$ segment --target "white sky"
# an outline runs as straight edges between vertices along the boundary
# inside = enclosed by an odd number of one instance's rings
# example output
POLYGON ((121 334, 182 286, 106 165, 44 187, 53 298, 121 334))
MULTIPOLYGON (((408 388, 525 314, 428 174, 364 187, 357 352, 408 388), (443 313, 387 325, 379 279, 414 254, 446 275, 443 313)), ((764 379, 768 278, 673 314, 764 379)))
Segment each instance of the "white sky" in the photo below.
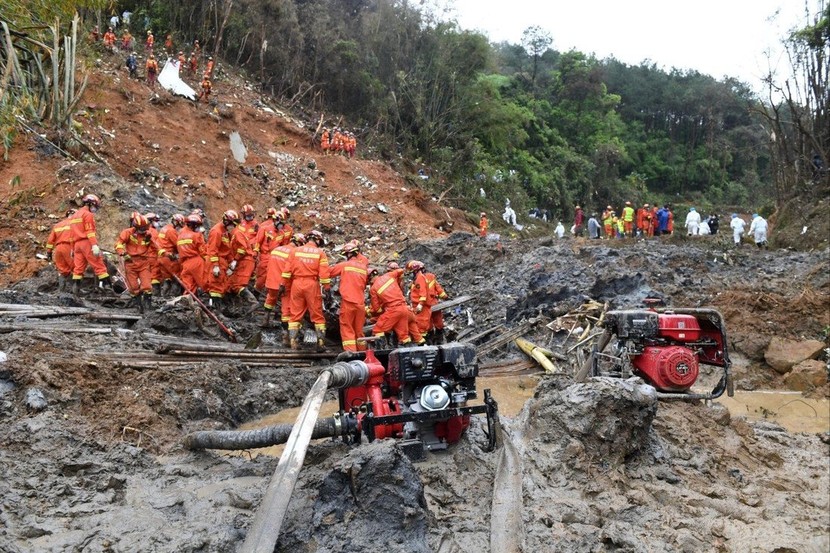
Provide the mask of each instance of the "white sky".
MULTIPOLYGON (((636 65, 647 59, 664 69, 693 69, 720 79, 725 76, 737 77, 757 89, 768 65, 764 52, 770 48, 780 53, 780 40, 791 27, 805 25, 803 0, 488 0, 437 0, 438 4, 450 5, 461 28, 482 31, 494 42, 520 43, 522 33, 528 26, 539 25, 553 37, 552 49, 562 52, 575 49, 588 54, 593 53, 600 59, 611 56, 627 64, 636 65), (770 20, 777 11, 780 15, 770 20)), ((819 3, 827 0, 808 0, 812 14, 817 12, 819 3)), ((775 57, 781 71, 787 68, 787 61, 775 57)))

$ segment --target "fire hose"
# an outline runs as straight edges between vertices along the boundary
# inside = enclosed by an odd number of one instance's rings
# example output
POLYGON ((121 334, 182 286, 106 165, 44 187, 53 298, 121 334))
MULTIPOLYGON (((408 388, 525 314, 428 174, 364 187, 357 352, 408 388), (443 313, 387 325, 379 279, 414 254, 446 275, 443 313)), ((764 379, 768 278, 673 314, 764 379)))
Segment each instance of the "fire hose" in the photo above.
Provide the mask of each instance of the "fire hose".
MULTIPOLYGON (((269 484, 240 551, 244 553, 272 553, 276 544, 281 526, 309 444, 316 431, 332 429, 326 426, 318 427, 317 416, 320 410, 326 390, 330 388, 345 388, 366 383, 371 375, 369 366, 361 361, 339 362, 323 370, 306 397, 296 420, 285 441, 286 446, 269 484)), ((199 432, 186 436, 185 441, 186 448, 195 449, 203 447, 205 443, 222 447, 243 441, 245 437, 233 438, 224 433, 208 432, 199 432)), ((286 428, 270 430, 273 438, 283 439, 286 428)))
POLYGON ((235 343, 237 342, 236 334, 233 330, 224 325, 218 317, 198 298, 196 294, 190 291, 176 275, 172 275, 176 281, 189 296, 195 300, 205 314, 206 314, 219 326, 221 330, 227 334, 230 340, 235 343))

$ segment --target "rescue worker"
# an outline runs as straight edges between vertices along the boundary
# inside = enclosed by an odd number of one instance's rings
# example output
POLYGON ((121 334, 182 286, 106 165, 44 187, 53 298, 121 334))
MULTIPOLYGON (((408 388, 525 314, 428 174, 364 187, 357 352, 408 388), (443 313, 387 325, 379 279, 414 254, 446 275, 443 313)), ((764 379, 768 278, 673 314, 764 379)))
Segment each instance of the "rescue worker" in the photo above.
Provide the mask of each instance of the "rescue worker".
POLYGON ((592 213, 587 225, 589 239, 599 239, 601 232, 601 227, 599 222, 597 218, 597 213, 592 213))
POLYGON ((749 233, 753 235, 757 248, 767 248, 767 242, 768 224, 765 218, 754 212, 750 226, 749 233))
POLYGON ((212 90, 212 85, 209 74, 205 72, 200 86, 201 90, 196 102, 200 102, 203 97, 207 103, 212 90))
POLYGON ((625 206, 622 211, 622 216, 624 227, 624 236, 629 237, 635 237, 633 230, 635 212, 630 201, 626 201, 625 206))
POLYGON ((359 257, 359 245, 353 241, 344 245, 342 250, 347 259, 331 267, 330 274, 331 278, 339 278, 339 294, 341 298, 339 318, 339 326, 343 351, 357 351, 365 349, 365 343, 359 340, 364 337, 363 329, 366 320, 365 299, 365 290, 368 280, 368 268, 359 257))
POLYGON ((152 289, 151 282, 152 278, 150 260, 156 258, 158 249, 149 231, 150 223, 146 217, 137 212, 133 212, 130 219, 130 226, 121 231, 115 245, 115 251, 124 261, 124 276, 128 290, 141 313, 151 307, 152 289))
POLYGON ((317 337, 317 351, 325 351, 325 345, 324 341, 326 326, 323 310, 323 297, 321 293, 321 285, 326 296, 330 296, 330 271, 326 254, 321 248, 325 241, 321 231, 313 230, 308 234, 306 245, 296 248, 286 278, 291 281, 289 336, 290 345, 291 349, 299 349, 299 332, 304 316, 308 311, 312 323, 314 324, 317 337))
POLYGON ((233 253, 227 272, 228 279, 227 284, 228 291, 251 303, 257 303, 257 299, 248 288, 250 280, 255 268, 255 257, 254 244, 257 226, 253 218, 255 213, 252 206, 246 204, 243 208, 246 214, 234 230, 232 236, 231 249, 233 253))
POLYGON ((130 78, 137 78, 137 62, 136 53, 132 52, 127 58, 125 64, 128 69, 130 78))
POLYGON ((121 42, 122 50, 127 51, 132 50, 133 46, 133 37, 129 31, 125 29, 125 30, 122 36, 121 42))
POLYGON ((294 233, 289 244, 280 245, 272 249, 266 280, 267 293, 264 306, 266 310, 266 316, 262 326, 267 327, 277 302, 280 301, 281 323, 283 330, 283 346, 290 347, 289 327, 290 319, 290 301, 292 284, 289 271, 294 255, 295 248, 305 245, 305 236, 301 233, 294 233))
POLYGON ((649 224, 648 236, 651 237, 657 234, 659 224, 658 213, 659 210, 657 201, 652 205, 650 217, 649 224))
POLYGON ((585 220, 584 212, 580 206, 576 204, 575 208, 574 227, 574 231, 575 236, 580 237, 582 236, 584 222, 585 220))
POLYGON ((647 236, 648 233, 649 219, 651 211, 648 203, 644 203, 642 208, 637 210, 636 219, 637 234, 640 236, 647 236))
POLYGON ((181 214, 174 214, 171 219, 170 223, 158 231, 156 238, 156 244, 158 247, 158 279, 161 283, 160 296, 165 297, 178 288, 175 280, 181 272, 177 245, 179 232, 185 225, 185 217, 181 214))
POLYGON ((72 293, 78 296, 80 289, 80 283, 87 266, 92 266, 100 286, 111 287, 111 279, 101 255, 101 250, 98 244, 94 215, 102 205, 100 200, 95 194, 87 194, 82 199, 83 206, 71 217, 71 228, 74 242, 73 251, 74 262, 72 278, 73 282, 72 293))
POLYGON ((211 77, 212 79, 212 75, 214 67, 214 61, 212 57, 209 57, 207 62, 205 74, 209 80, 211 77))
POLYGON ((331 147, 331 134, 328 128, 324 126, 321 138, 321 148, 325 156, 327 156, 331 147))
POLYGON ((176 247, 181 267, 180 280, 186 291, 195 294, 198 289, 205 289, 205 268, 206 244, 204 236, 199 229, 203 223, 202 216, 192 213, 185 218, 186 227, 177 233, 176 247))
POLYGON ((489 224, 486 213, 481 211, 480 215, 479 230, 479 234, 480 238, 485 238, 487 235, 489 224))
POLYGON ((100 33, 99 28, 97 25, 95 25, 89 35, 89 40, 94 43, 98 41, 100 37, 100 33))
POLYGON ((240 222, 239 214, 234 210, 226 210, 223 215, 222 220, 211 228, 208 235, 206 250, 208 273, 205 282, 210 299, 210 305, 218 309, 221 307, 222 300, 228 288, 227 278, 237 266, 234 260, 235 253, 231 246, 234 231, 240 222))
POLYGON ((655 234, 658 236, 668 234, 668 228, 669 212, 667 206, 664 206, 658 210, 657 215, 657 230, 655 234))
POLYGON ((47 239, 46 247, 48 259, 54 263, 58 274, 58 292, 64 292, 68 290, 71 279, 73 267, 72 251, 74 243, 74 238, 71 226, 71 216, 75 213, 75 209, 68 209, 65 213, 65 218, 53 226, 47 239))
POLYGON ((603 213, 602 216, 602 221, 604 229, 606 239, 609 239, 613 237, 613 221, 614 213, 610 204, 603 213))
MULTIPOLYGON (((716 214, 711 214, 707 222, 710 229, 711 235, 717 235, 719 228, 719 216, 716 214)), ((668 206, 665 207, 668 208, 668 206)))
POLYGON ((740 246, 742 241, 742 237, 745 231, 745 222, 739 217, 737 213, 733 213, 731 216, 730 227, 733 231, 733 239, 736 246, 740 246))
POLYGON ((287 222, 290 217, 290 212, 285 206, 279 209, 279 217, 276 222, 275 227, 277 230, 280 244, 288 244, 294 232, 292 226, 287 222))
POLYGON ((181 76, 182 73, 186 68, 186 64, 187 60, 183 52, 184 51, 179 51, 177 58, 178 64, 178 71, 181 76))
MULTIPOLYGON (((158 254, 149 261, 152 278, 152 285, 153 293, 158 297, 162 296, 160 290, 161 284, 160 269, 158 261, 158 254)), ((156 213, 150 212, 144 215, 147 219, 150 225, 149 230, 153 243, 157 243, 160 224, 160 218, 156 213)))
POLYGON ((194 42, 193 52, 197 57, 198 58, 201 54, 201 46, 198 39, 197 38, 194 42))
POLYGON ((353 158, 355 154, 356 148, 356 137, 352 132, 348 132, 348 138, 346 146, 347 153, 349 158, 353 158))
POLYGON ((154 36, 151 30, 148 30, 146 39, 145 43, 145 47, 148 53, 152 54, 154 46, 154 36))
POLYGON ((554 233, 558 239, 563 239, 565 234, 565 230, 564 226, 561 221, 558 221, 556 226, 554 230, 554 233))
POLYGON ((699 226, 701 219, 700 215, 693 206, 691 207, 686 217, 685 224, 687 231, 687 235, 690 236, 697 235, 699 231, 699 226))
POLYGON ((436 275, 424 269, 424 273, 427 284, 427 306, 430 312, 430 320, 429 331, 432 335, 431 343, 438 344, 445 344, 443 311, 434 309, 437 304, 448 299, 448 295, 442 286, 438 281, 436 275))
POLYGON ((673 234, 674 222, 674 217, 671 204, 666 204, 666 208, 668 212, 668 217, 667 228, 666 233, 670 235, 673 234))
POLYGON ((106 49, 111 51, 114 49, 114 45, 116 40, 116 36, 111 26, 105 33, 103 37, 103 43, 106 49))
POLYGON ((254 241, 254 250, 257 261, 254 288, 257 292, 262 292, 266 286, 266 281, 271 251, 280 244, 276 228, 275 223, 278 218, 278 211, 272 207, 267 209, 264 221, 259 226, 254 241))
POLYGON ((411 343, 409 323, 409 317, 411 313, 407 306, 402 290, 398 283, 404 273, 403 269, 395 269, 380 276, 376 269, 369 272, 370 296, 370 304, 366 309, 367 316, 371 318, 377 317, 372 330, 373 336, 377 339, 375 349, 386 349, 390 345, 386 338, 387 333, 394 331, 400 346, 404 346, 411 343))
POLYGON ((155 85, 159 68, 158 69, 158 64, 153 54, 150 54, 146 62, 145 66, 148 84, 151 88, 155 88, 155 85))
POLYGON ((188 65, 189 71, 191 75, 195 75, 197 71, 198 67, 198 58, 195 52, 192 52, 189 57, 188 61, 188 65))
POLYGON ((170 56, 172 54, 174 46, 173 39, 171 34, 167 34, 164 45, 166 53, 170 56))
POLYGON ((411 274, 413 278, 412 284, 410 285, 409 294, 410 307, 415 315, 416 323, 419 331, 422 335, 430 330, 430 311, 428 305, 428 285, 425 272, 425 265, 420 261, 416 260, 412 260, 407 262, 405 269, 406 274, 411 274))

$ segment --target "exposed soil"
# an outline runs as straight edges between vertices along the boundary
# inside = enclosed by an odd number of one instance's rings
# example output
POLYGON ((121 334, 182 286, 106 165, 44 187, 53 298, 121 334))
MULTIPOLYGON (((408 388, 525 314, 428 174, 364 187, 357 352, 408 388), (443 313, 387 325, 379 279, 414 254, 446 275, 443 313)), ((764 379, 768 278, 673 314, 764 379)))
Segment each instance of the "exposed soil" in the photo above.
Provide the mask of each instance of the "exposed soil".
MULTIPOLYGON (((202 205, 214 221, 223 210, 251 202, 257 209, 288 204, 300 229, 321 228, 338 244, 354 236, 365 241, 371 260, 422 259, 453 297, 469 293, 474 299, 446 314, 451 338, 473 324, 477 332, 502 323, 507 330, 535 319, 527 338, 555 349, 565 338, 544 325, 590 298, 618 307, 640 306, 645 297, 662 297, 670 306, 716 306, 725 316, 739 389, 783 389, 783 377, 765 364, 763 353, 772 337, 826 340, 830 321, 829 250, 805 253, 731 248, 729 236, 692 240, 681 236, 646 242, 597 242, 535 238, 480 240, 465 212, 444 208, 383 162, 322 156, 311 147, 309 126, 272 110, 239 79, 215 82, 218 104, 210 108, 160 94, 160 102, 149 103, 150 90, 105 64, 94 75, 83 122, 85 141, 108 163, 68 162, 29 137, 20 137, 9 162, 0 165, 0 198, 10 216, 0 223, 0 303, 87 307, 106 313, 127 313, 120 300, 91 289, 79 299, 57 293, 54 268, 34 256, 57 215, 83 191, 101 195, 106 205, 98 217, 103 244, 111 244, 134 208, 168 215, 202 205), (239 130, 250 154, 241 169, 229 154, 228 134, 239 130)), ((197 339, 228 344, 213 324, 187 302, 160 303, 140 321, 96 323, 110 333, 64 333, 47 325, 91 327, 81 315, 48 321, 0 316, 0 423, 0 464, 6 468, 0 486, 0 551, 90 551, 228 552, 241 546, 277 461, 274 457, 185 451, 181 439, 191 430, 230 429, 300 403, 326 360, 314 366, 261 366, 228 357, 195 363, 130 365, 129 356, 151 356, 163 339, 187 344, 197 339)), ((830 547, 830 456, 828 434, 795 434, 769 422, 750 422, 717 404, 659 402, 642 382, 599 379, 575 385, 568 378, 545 376, 519 415, 502 417, 506 437, 520 455, 523 506, 515 532, 524 551, 827 551, 830 547)), ((324 440, 311 445, 277 545, 277 551, 354 551, 358 550, 468 552, 490 550, 494 478, 499 470, 500 451, 485 452, 483 420, 476 417, 461 443, 413 464, 390 440, 355 447, 324 440)), ((245 342, 259 331, 252 314, 224 317, 245 342)), ((481 363, 522 358, 514 345, 480 356, 481 363)), ((267 330, 262 344, 273 345, 278 336, 267 330)), ((809 394, 828 398, 827 384, 809 394)))

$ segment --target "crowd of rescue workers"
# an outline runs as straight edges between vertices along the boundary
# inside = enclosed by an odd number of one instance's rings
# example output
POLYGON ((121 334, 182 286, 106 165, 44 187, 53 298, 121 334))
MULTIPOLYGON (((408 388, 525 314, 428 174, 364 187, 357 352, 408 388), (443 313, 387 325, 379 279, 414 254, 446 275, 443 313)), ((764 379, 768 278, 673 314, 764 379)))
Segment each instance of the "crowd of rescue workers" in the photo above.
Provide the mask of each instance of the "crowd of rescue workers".
MULTIPOLYGON (((575 206, 574 221, 570 233, 577 237, 582 237, 586 230, 589 239, 647 238, 671 235, 675 232, 674 215, 671 204, 649 206, 648 202, 636 211, 628 200, 618 216, 614 208, 609 204, 600 216, 594 211, 586 221, 586 214, 580 205, 575 206)), ((686 216, 684 224, 687 236, 702 236, 719 234, 720 218, 715 212, 703 218, 695 207, 691 207, 686 216)), ((749 232, 758 248, 767 248, 769 224, 760 214, 754 212, 750 225, 749 232)), ((746 233, 746 222, 736 213, 732 213, 730 223, 734 244, 740 246, 746 233)), ((480 212, 479 235, 486 238, 490 224, 486 212, 480 212)), ((515 225, 515 213, 507 203, 503 218, 508 224, 515 225)), ((528 213, 530 217, 548 220, 548 212, 535 209, 528 213)), ((561 239, 566 234, 564 225, 559 221, 554 230, 554 234, 561 239)))
MULTIPOLYGON (((338 321, 343 350, 362 351, 370 339, 377 347, 444 342, 444 322, 441 310, 431 309, 448 296, 437 279, 419 260, 409 260, 402 269, 394 260, 382 268, 371 268, 356 238, 338 248, 345 260, 331 266, 325 250, 326 240, 321 231, 297 232, 291 225, 289 208, 268 208, 264 219, 258 222, 255 207, 246 203, 239 212, 227 209, 218 223, 207 229, 206 214, 199 208, 187 215, 176 213, 165 226, 156 213, 131 213, 128 227, 121 230, 114 245, 113 264, 132 298, 131 303, 143 313, 152 307, 153 295, 167 297, 185 294, 204 297, 215 311, 221 310, 223 301, 231 300, 256 305, 262 300, 265 313, 261 326, 268 328, 278 312, 286 348, 300 349, 301 332, 307 316, 316 333, 318 351, 325 351, 326 320, 323 306, 339 305, 338 321), (373 324, 369 340, 363 334, 367 321, 373 324), (332 279, 337 279, 337 299, 332 296, 332 279), (367 285, 369 289, 369 302, 364 298, 367 285), (409 278, 407 302, 405 276, 409 278)), ((82 208, 67 210, 65 217, 53 227, 46 244, 47 254, 58 271, 58 290, 80 296, 85 271, 91 266, 100 289, 113 289, 113 279, 97 235, 95 214, 102 206, 99 196, 88 194, 82 197, 82 208)))

